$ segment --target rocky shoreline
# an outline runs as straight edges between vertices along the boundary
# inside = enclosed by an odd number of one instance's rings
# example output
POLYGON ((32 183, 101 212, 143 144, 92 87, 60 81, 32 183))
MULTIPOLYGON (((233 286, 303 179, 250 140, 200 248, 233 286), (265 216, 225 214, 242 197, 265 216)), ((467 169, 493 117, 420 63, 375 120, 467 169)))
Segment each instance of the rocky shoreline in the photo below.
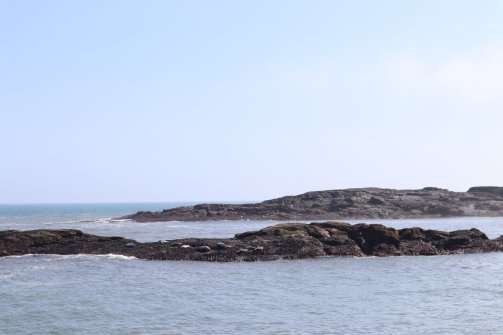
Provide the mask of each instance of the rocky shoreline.
POLYGON ((485 187, 472 187, 466 192, 454 192, 444 189, 429 187, 418 190, 401 190, 374 188, 361 188, 310 192, 294 196, 287 196, 252 204, 202 204, 168 209, 158 212, 142 211, 119 218, 129 219, 139 222, 162 221, 195 221, 218 220, 304 220, 384 219, 427 218, 475 216, 503 216, 503 187, 487 186, 485 187))
POLYGON ((195 238, 144 243, 120 237, 104 237, 84 233, 78 230, 41 230, 19 231, 14 230, 0 231, 0 257, 31 254, 115 254, 135 257, 148 260, 179 260, 225 262, 238 261, 264 261, 282 259, 301 259, 328 256, 351 256, 355 257, 374 256, 401 256, 479 253, 503 251, 503 236, 495 239, 490 239, 478 229, 462 230, 450 232, 417 228, 394 229, 378 224, 351 224, 339 222, 319 222, 310 224, 296 223, 288 223, 280 224, 255 231, 238 234, 233 238, 225 239, 199 239, 195 238))

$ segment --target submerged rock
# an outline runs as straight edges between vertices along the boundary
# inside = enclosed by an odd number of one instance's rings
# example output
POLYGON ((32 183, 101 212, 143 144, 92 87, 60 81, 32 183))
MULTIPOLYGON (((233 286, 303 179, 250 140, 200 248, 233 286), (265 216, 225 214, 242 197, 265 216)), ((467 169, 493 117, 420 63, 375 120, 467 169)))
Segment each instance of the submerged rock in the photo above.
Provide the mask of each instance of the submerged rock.
POLYGON ((247 261, 312 258, 322 256, 352 256, 356 257, 369 256, 436 255, 468 253, 477 253, 503 251, 503 237, 490 240, 484 233, 477 229, 463 230, 448 232, 433 230, 424 230, 417 227, 397 230, 378 224, 352 224, 328 221, 308 224, 296 223, 284 223, 258 230, 239 234, 229 239, 195 239, 165 240, 149 243, 143 243, 118 237, 103 237, 84 233, 78 230, 42 230, 20 231, 11 230, 0 232, 0 257, 4 256, 30 254, 117 254, 145 259, 158 260, 234 261, 247 261))

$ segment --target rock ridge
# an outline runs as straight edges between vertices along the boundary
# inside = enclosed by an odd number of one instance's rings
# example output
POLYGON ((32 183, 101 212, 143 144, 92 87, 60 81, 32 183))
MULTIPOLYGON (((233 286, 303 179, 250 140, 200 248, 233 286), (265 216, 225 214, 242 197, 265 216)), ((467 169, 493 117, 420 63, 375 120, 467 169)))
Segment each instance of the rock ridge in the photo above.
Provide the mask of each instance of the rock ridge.
POLYGON ((461 254, 503 251, 503 236, 496 239, 490 239, 478 229, 461 230, 449 232, 434 230, 425 230, 417 227, 413 228, 396 229, 377 224, 351 224, 340 222, 327 221, 308 224, 300 223, 284 223, 264 228, 260 230, 236 234, 234 238, 222 239, 211 238, 205 239, 192 238, 144 243, 120 237, 106 237, 87 234, 81 231, 70 229, 60 230, 0 231, 0 257, 31 254, 116 254, 135 257, 148 260, 177 260, 227 262, 234 261, 262 261, 282 259, 300 259, 327 256, 351 256, 355 257, 374 256, 403 256, 461 254))
POLYGON ((456 192, 434 187, 427 187, 417 190, 400 190, 376 188, 358 188, 308 192, 300 195, 288 196, 251 204, 201 204, 168 209, 158 212, 142 211, 119 218, 128 219, 140 222, 157 221, 195 221, 218 220, 275 220, 280 221, 303 220, 385 219, 420 218, 454 217, 471 216, 503 216, 503 187, 489 186, 471 187, 467 192, 456 192))

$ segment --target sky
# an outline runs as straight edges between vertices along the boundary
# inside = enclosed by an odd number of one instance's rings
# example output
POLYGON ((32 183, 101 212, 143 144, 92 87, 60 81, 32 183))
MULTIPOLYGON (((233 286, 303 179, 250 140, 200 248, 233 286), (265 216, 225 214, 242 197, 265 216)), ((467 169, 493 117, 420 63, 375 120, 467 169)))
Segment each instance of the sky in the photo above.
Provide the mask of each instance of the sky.
POLYGON ((501 169, 503 162, 503 1, 424 0, 416 1, 322 1, 198 0, 180 1, 78 0, 74 1, 0 0, 0 203, 183 201, 236 201, 261 200, 309 191, 370 186, 407 189, 435 186, 463 192, 473 185, 503 185, 501 169))

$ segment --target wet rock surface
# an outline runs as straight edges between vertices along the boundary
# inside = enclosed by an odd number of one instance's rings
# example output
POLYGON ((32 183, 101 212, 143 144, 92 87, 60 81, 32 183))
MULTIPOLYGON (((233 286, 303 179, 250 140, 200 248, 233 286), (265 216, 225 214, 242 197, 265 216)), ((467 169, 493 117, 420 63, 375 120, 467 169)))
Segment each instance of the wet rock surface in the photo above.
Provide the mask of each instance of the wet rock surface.
POLYGON ((139 222, 158 221, 191 221, 214 220, 329 220, 352 219, 426 218, 447 217, 476 216, 503 216, 503 187, 486 186, 484 187, 472 187, 466 192, 454 192, 444 189, 429 187, 418 190, 401 190, 374 188, 365 188, 309 192, 304 194, 279 198, 253 204, 203 204, 181 207, 155 212, 143 211, 120 218, 131 219, 139 222))
POLYGON ((195 238, 176 240, 166 240, 150 243, 142 243, 120 237, 103 237, 84 233, 78 230, 42 230, 20 231, 11 230, 0 232, 0 257, 5 256, 32 254, 117 254, 152 260, 227 261, 261 261, 281 259, 300 259, 324 256, 398 256, 459 254, 503 251, 503 237, 491 240, 483 233, 477 229, 463 230, 448 232, 433 230, 424 230, 420 228, 407 228, 398 230, 378 224, 351 224, 339 222, 319 222, 309 224, 295 223, 285 223, 250 232, 241 233, 230 239, 199 239, 195 238))

